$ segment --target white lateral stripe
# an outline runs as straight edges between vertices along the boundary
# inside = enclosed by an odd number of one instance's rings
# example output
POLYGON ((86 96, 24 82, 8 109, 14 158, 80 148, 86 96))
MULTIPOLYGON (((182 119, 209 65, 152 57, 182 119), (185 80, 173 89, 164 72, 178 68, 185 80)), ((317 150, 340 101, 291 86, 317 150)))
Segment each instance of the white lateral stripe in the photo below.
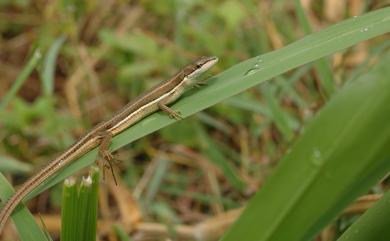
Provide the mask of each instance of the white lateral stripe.
MULTIPOLYGON (((132 117, 136 115, 146 108, 152 105, 156 104, 162 100, 166 97, 170 95, 176 91, 181 86, 184 81, 182 81, 182 82, 170 91, 156 99, 144 105, 137 110, 131 113, 125 118, 109 129, 108 131, 112 131, 123 125, 126 125, 132 117)), ((187 78, 183 79, 186 80, 187 78)))

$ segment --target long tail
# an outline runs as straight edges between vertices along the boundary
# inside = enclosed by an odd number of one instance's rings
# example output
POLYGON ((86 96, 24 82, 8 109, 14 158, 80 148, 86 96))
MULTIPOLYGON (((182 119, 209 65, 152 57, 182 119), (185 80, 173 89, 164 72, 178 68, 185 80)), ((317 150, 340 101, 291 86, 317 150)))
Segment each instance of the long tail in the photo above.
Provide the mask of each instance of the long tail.
POLYGON ((66 151, 50 163, 44 168, 23 184, 13 195, 6 203, 3 207, 0 212, 0 234, 1 234, 8 219, 19 203, 21 203, 24 198, 37 187, 54 174, 85 153, 89 151, 98 145, 99 141, 98 137, 92 137, 95 132, 91 131, 75 143, 66 151))
POLYGON ((29 193, 37 186, 41 184, 45 180, 44 173, 50 171, 50 165, 51 167, 50 163, 46 168, 42 169, 39 173, 24 183, 12 196, 5 204, 1 210, 0 213, 0 234, 1 234, 8 219, 14 210, 18 205, 26 196, 29 193))

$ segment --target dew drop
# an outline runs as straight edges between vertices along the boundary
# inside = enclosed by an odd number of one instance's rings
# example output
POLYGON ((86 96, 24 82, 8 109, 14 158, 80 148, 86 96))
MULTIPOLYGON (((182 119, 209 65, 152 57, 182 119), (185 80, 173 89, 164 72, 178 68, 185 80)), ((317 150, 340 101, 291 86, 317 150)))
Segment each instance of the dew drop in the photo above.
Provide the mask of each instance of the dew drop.
POLYGON ((37 58, 41 58, 42 56, 42 54, 40 50, 36 51, 35 55, 37 58))
POLYGON ((314 157, 316 158, 320 158, 321 157, 321 153, 320 150, 316 149, 314 152, 314 157))
POLYGON ((260 63, 264 60, 260 59, 257 59, 252 68, 251 68, 244 74, 245 76, 253 74, 261 70, 263 68, 260 65, 260 63))
POLYGON ((252 68, 250 69, 244 74, 245 76, 253 74, 259 71, 260 70, 256 68, 252 68))
POLYGON ((322 154, 320 150, 316 149, 313 152, 313 156, 311 160, 313 165, 316 166, 321 166, 323 163, 322 154))

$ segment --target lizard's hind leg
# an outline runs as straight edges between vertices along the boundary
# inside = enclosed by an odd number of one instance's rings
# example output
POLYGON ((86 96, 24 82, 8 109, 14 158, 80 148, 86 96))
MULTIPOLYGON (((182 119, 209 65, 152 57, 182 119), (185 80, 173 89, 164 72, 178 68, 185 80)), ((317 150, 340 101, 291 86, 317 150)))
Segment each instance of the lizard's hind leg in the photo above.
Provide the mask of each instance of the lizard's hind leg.
POLYGON ((99 134, 99 139, 101 139, 99 146, 99 153, 105 162, 103 165, 103 178, 105 178, 105 168, 109 168, 110 169, 114 180, 116 185, 117 185, 117 180, 114 171, 113 166, 114 158, 109 149, 109 146, 113 136, 111 132, 107 131, 105 131, 100 133, 99 134))

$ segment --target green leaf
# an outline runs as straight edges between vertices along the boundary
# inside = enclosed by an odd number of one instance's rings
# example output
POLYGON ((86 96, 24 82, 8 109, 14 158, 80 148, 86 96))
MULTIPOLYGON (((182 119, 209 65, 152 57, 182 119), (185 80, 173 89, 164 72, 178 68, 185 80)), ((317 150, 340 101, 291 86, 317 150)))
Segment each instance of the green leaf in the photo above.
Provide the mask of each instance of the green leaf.
POLYGON ((350 227, 343 234, 337 241, 365 241, 369 240, 382 241, 386 241, 390 240, 390 202, 390 191, 388 191, 375 205, 368 210, 350 227))
MULTIPOLYGON (((315 68, 318 73, 321 82, 325 93, 328 97, 332 95, 335 92, 334 81, 330 66, 329 65, 329 60, 326 58, 322 58, 315 62, 315 68)), ((295 9, 297 13, 299 22, 303 27, 304 32, 307 34, 313 33, 311 28, 310 23, 307 18, 301 3, 299 0, 294 0, 295 9)))
POLYGON ((41 78, 42 79, 43 93, 46 95, 52 95, 54 87, 54 74, 56 65, 56 61, 59 51, 61 47, 65 41, 66 38, 63 36, 58 38, 57 38, 51 46, 45 58, 41 78))
POLYGON ((120 70, 119 76, 124 79, 127 78, 135 78, 139 76, 146 76, 152 72, 153 70, 157 69, 158 65, 157 63, 149 61, 141 61, 137 62, 133 62, 123 66, 120 70))
POLYGON ((304 132, 281 162, 279 167, 250 202, 240 218, 223 240, 227 241, 238 240, 245 235, 245 241, 273 241, 282 240, 297 241, 310 240, 355 198, 364 193, 390 171, 390 121, 390 83, 389 79, 390 73, 388 66, 390 54, 369 74, 364 76, 359 80, 347 86, 335 96, 319 113, 306 128, 304 132))
POLYGON ((80 240, 91 241, 95 241, 96 237, 98 197, 99 175, 99 169, 95 167, 92 168, 87 178, 83 178, 80 183, 76 183, 75 179, 67 179, 64 184, 63 199, 61 236, 61 240, 66 241, 80 240))
POLYGON ((232 186, 241 191, 244 189, 244 182, 240 178, 237 171, 234 168, 214 141, 208 136, 206 132, 203 128, 199 127, 197 132, 199 136, 199 140, 202 145, 202 151, 206 157, 207 156, 210 161, 220 168, 226 178, 232 186))
POLYGON ((32 171, 32 166, 29 164, 24 163, 16 159, 10 157, 4 156, 0 156, 0 170, 4 172, 17 173, 24 173, 32 171))
POLYGON ((160 131, 160 133, 163 139, 170 142, 177 143, 188 146, 189 147, 195 147, 199 146, 199 144, 197 136, 197 132, 198 122, 197 122, 193 119, 189 119, 184 122, 180 122, 173 124, 175 125, 168 126, 160 131))
POLYGON ((146 35, 141 32, 133 32, 130 34, 123 36, 118 36, 112 32, 108 30, 102 30, 100 33, 100 38, 106 43, 112 46, 117 47, 125 51, 136 53, 141 56, 152 58, 155 56, 158 51, 158 46, 154 39, 146 35))
POLYGON ((0 103, 0 113, 6 108, 9 103, 15 96, 18 91, 22 86, 39 62, 42 56, 40 49, 36 49, 32 55, 28 62, 18 76, 11 88, 5 95, 2 99, 0 103))
POLYGON ((130 241, 134 240, 129 238, 127 234, 120 225, 116 224, 114 224, 114 227, 113 225, 116 235, 118 236, 119 240, 124 241, 130 241))
POLYGON ((287 114, 281 107, 278 102, 278 100, 275 96, 275 90, 274 86, 270 85, 264 84, 261 89, 262 90, 262 94, 264 97, 268 106, 272 114, 273 120, 274 121, 276 126, 281 133, 284 137, 285 139, 290 141, 293 137, 293 131, 292 126, 289 125, 289 122, 287 114))
POLYGON ((170 163, 170 161, 165 158, 160 158, 162 159, 157 160, 155 171, 150 180, 148 183, 147 187, 145 189, 145 193, 144 202, 145 206, 149 206, 152 202, 162 185, 165 177, 169 169, 170 163))
POLYGON ((242 109, 250 111, 254 113, 256 113, 264 115, 270 118, 272 117, 272 113, 269 107, 265 105, 262 105, 257 101, 249 97, 241 96, 235 96, 230 98, 223 102, 224 103, 231 106, 242 109))

